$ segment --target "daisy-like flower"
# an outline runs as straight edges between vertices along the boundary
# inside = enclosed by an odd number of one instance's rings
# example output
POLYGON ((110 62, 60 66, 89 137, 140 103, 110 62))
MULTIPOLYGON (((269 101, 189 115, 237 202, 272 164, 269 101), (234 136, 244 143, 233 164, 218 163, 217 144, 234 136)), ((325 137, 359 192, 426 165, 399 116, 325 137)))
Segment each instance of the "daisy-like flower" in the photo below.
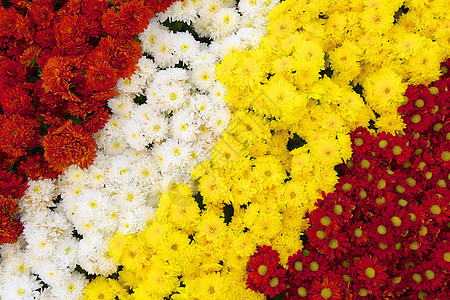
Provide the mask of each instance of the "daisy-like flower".
POLYGON ((321 280, 316 280, 312 282, 311 287, 311 299, 315 300, 332 299, 342 299, 343 295, 342 290, 340 286, 340 280, 335 276, 326 276, 321 280))
POLYGON ((2 283, 1 299, 12 300, 19 300, 34 299, 39 295, 39 291, 37 291, 41 286, 41 285, 35 276, 31 275, 23 274, 19 276, 14 276, 6 277, 6 281, 2 283))
POLYGON ((450 213, 449 209, 450 203, 449 204, 450 198, 450 193, 444 188, 436 188, 428 191, 425 195, 425 200, 421 202, 427 214, 440 225, 448 223, 450 219, 450 213))
POLYGON ((281 268, 279 264, 279 253, 274 250, 269 246, 263 246, 257 249, 259 250, 250 258, 246 269, 248 273, 246 283, 247 287, 253 290, 258 292, 265 293, 266 289, 273 279, 272 286, 272 290, 269 289, 271 292, 276 290, 280 281, 272 278, 278 278, 277 275, 286 275, 282 274, 277 270, 281 268))
POLYGON ((435 265, 437 265, 442 268, 448 272, 450 271, 450 243, 441 241, 439 242, 438 242, 434 245, 433 250, 430 255, 430 257, 435 265))
POLYGON ((372 258, 368 255, 364 255, 361 259, 355 261, 354 265, 357 273, 358 279, 366 281, 371 285, 375 286, 376 285, 384 285, 386 281, 389 276, 385 271, 387 270, 387 267, 378 263, 378 260, 376 256, 372 258))

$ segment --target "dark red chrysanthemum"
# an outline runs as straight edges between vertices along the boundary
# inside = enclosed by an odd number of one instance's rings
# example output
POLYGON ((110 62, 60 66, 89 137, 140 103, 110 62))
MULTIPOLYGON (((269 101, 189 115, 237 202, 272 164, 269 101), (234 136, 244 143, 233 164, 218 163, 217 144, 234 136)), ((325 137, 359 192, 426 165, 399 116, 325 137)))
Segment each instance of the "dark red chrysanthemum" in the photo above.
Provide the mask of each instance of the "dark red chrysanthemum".
POLYGON ((253 290, 258 292, 265 293, 266 289, 270 282, 272 277, 276 277, 276 270, 280 268, 279 261, 279 253, 274 250, 269 246, 263 246, 258 248, 258 251, 254 254, 252 256, 249 261, 246 269, 248 273, 246 283, 247 287, 253 290))
POLYGON ((358 279, 367 281, 374 285, 384 285, 389 275, 386 273, 387 267, 379 263, 377 257, 371 257, 365 254, 360 260, 356 260, 354 266, 356 270, 358 275, 358 279))
POLYGON ((450 209, 449 211, 450 203, 450 196, 448 190, 445 188, 435 188, 425 193, 425 197, 422 201, 422 204, 426 213, 430 216, 429 217, 439 224, 447 224, 450 220, 450 209))
POLYGON ((341 286, 342 286, 342 280, 339 280, 337 277, 330 274, 330 276, 325 276, 320 280, 316 280, 312 282, 310 291, 311 295, 311 299, 315 300, 338 299, 342 299, 343 297, 341 286))

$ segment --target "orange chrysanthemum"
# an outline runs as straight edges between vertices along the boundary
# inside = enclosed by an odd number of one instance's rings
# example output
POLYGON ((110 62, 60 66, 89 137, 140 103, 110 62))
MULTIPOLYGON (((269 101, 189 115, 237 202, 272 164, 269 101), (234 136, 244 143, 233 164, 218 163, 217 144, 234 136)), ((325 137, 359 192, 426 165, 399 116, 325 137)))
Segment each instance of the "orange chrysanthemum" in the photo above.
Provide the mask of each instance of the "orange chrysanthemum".
POLYGON ((0 245, 4 243, 14 243, 19 235, 23 229, 23 225, 19 221, 14 219, 15 211, 19 209, 17 205, 17 201, 10 196, 5 197, 0 194, 0 245))
POLYGON ((26 151, 38 143, 38 132, 40 123, 31 118, 14 114, 12 115, 0 115, 0 123, 2 124, 0 128, 0 150, 7 154, 13 158, 18 158, 26 154, 26 151))
POLYGON ((119 11, 116 11, 115 8, 111 8, 108 12, 103 15, 102 22, 103 27, 107 33, 114 37, 121 38, 128 38, 142 31, 147 27, 150 18, 154 15, 151 9, 147 6, 145 6, 143 0, 131 1, 127 3, 122 3, 119 7, 119 11))
POLYGON ((82 168, 87 168, 93 161, 96 156, 96 143, 92 136, 80 125, 73 125, 71 120, 67 120, 63 125, 47 134, 43 139, 41 143, 44 149, 44 157, 48 162, 50 167, 56 171, 63 173, 69 166, 75 164, 82 168))
POLYGON ((74 71, 74 68, 78 68, 81 62, 81 57, 72 58, 56 56, 50 58, 45 65, 42 70, 43 87, 46 92, 51 92, 57 95, 61 95, 63 99, 76 102, 81 100, 78 97, 69 91, 71 80, 77 75, 74 71))

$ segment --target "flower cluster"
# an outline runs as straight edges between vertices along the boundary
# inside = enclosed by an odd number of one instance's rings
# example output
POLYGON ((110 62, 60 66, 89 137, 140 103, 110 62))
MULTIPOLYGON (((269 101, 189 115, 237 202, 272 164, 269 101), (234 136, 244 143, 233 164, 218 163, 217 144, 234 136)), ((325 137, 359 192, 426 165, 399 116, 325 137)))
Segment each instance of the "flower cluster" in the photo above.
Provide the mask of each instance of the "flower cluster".
MULTIPOLYGON (((187 183, 191 189, 196 189, 196 184, 190 173, 198 163, 210 157, 211 150, 229 123, 229 111, 224 100, 224 88, 215 78, 214 65, 226 51, 218 39, 211 40, 209 46, 205 40, 199 42, 189 32, 173 32, 165 25, 172 26, 165 21, 165 14, 160 14, 157 19, 152 19, 148 27, 139 36, 144 54, 138 61, 137 70, 128 78, 120 78, 115 88, 117 95, 106 101, 113 114, 103 129, 92 135, 98 147, 93 162, 86 170, 72 165, 55 181, 46 180, 29 181, 30 186, 19 202, 25 229, 21 239, 20 247, 4 247, 1 253, 5 258, 0 265, 5 271, 2 280, 11 282, 24 274, 30 278, 36 275, 49 287, 41 292, 59 299, 78 299, 82 297, 98 299, 102 294, 105 299, 113 294, 122 298, 123 294, 117 281, 97 279, 84 289, 88 282, 85 276, 78 273, 81 269, 92 275, 110 275, 118 270, 118 261, 130 272, 135 271, 139 261, 144 261, 145 257, 137 257, 138 261, 120 257, 108 249, 109 240, 118 232, 117 236, 141 233, 155 217, 155 211, 161 194, 172 190, 174 184, 187 183), (149 46, 151 40, 168 42, 169 51, 149 46), (19 267, 16 262, 17 257, 21 258, 19 267), (26 271, 17 270, 21 265, 26 271)), ((247 47, 254 47, 259 41, 259 36, 264 33, 264 27, 257 22, 254 27, 238 28, 221 39, 236 39, 247 47)), ((72 124, 69 119, 62 130, 49 132, 45 137, 49 146, 55 146, 54 140, 64 139, 67 143, 66 148, 83 146, 84 141, 76 136, 68 138, 72 124)), ((185 21, 194 24, 203 14, 204 1, 184 1, 185 21)), ((228 8, 238 11, 232 4, 225 1, 215 3, 228 8)), ((180 212, 179 222, 195 222, 180 212)), ((12 294, 9 284, 1 296, 12 294)), ((161 242, 160 249, 164 249, 168 245, 161 242)), ((163 255, 167 250, 157 250, 163 255)))
MULTIPOLYGON (((95 156, 95 142, 91 134, 102 128, 109 118, 109 112, 105 105, 105 101, 116 94, 114 90, 118 79, 129 77, 134 73, 141 51, 140 45, 133 37, 145 29, 153 13, 164 10, 172 1, 147 1, 137 0, 113 2, 94 0, 84 1, 66 1, 39 0, 31 2, 6 1, 8 8, 0 7, 0 119, 2 125, 0 129, 0 166, 2 171, 14 172, 24 179, 55 178, 71 165, 75 164, 83 168, 92 163, 95 156)), ((1 194, 6 197, 11 194, 1 194)), ((20 198, 23 193, 15 197, 20 198)))
POLYGON ((273 296, 272 277, 281 285, 277 292, 290 299, 350 299, 356 295, 375 298, 446 299, 450 291, 445 283, 449 281, 450 247, 448 243, 450 218, 449 166, 450 156, 449 112, 450 104, 450 79, 446 63, 441 70, 447 73, 440 79, 429 85, 409 86, 405 95, 407 103, 398 110, 407 125, 404 135, 399 136, 380 131, 375 134, 364 128, 357 128, 352 134, 353 158, 341 167, 342 174, 334 192, 326 195, 316 203, 317 208, 309 214, 310 226, 306 231, 308 245, 289 258, 287 274, 283 277, 278 276, 277 252, 261 257, 260 250, 249 260, 247 286, 252 289, 273 296), (281 286, 288 284, 284 291, 281 286))

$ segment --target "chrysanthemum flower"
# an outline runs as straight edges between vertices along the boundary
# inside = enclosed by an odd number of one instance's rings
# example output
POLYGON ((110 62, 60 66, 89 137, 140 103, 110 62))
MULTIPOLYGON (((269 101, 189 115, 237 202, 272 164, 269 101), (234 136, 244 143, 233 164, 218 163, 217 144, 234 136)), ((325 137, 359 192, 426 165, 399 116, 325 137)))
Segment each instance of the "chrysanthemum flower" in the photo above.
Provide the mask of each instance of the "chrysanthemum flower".
POLYGON ((325 276, 320 280, 316 280, 312 282, 310 291, 311 295, 311 299, 315 300, 332 299, 342 299, 343 297, 342 290, 340 286, 340 282, 338 278, 334 276, 325 276))
POLYGON ((374 285, 384 285, 389 275, 386 273, 387 267, 383 265, 378 263, 378 260, 376 256, 372 258, 366 255, 357 260, 356 260, 354 265, 356 270, 358 274, 358 279, 367 281, 374 285))
MULTIPOLYGON (((248 274, 246 282, 247 287, 255 291, 259 292, 264 293, 272 278, 276 278, 278 274, 276 270, 280 268, 279 261, 279 256, 278 252, 274 251, 270 246, 263 246, 258 249, 258 252, 253 255, 250 259, 247 266, 247 270, 248 274)), ((276 279, 271 285, 274 285, 273 289, 275 290, 279 283, 275 284, 276 279)))
POLYGON ((95 149, 96 145, 95 140, 79 125, 72 125, 72 121, 69 120, 58 128, 50 132, 43 138, 42 143, 44 150, 44 156, 51 168, 58 172, 62 172, 71 165, 75 164, 82 168, 87 168, 93 161, 96 155, 95 149))

